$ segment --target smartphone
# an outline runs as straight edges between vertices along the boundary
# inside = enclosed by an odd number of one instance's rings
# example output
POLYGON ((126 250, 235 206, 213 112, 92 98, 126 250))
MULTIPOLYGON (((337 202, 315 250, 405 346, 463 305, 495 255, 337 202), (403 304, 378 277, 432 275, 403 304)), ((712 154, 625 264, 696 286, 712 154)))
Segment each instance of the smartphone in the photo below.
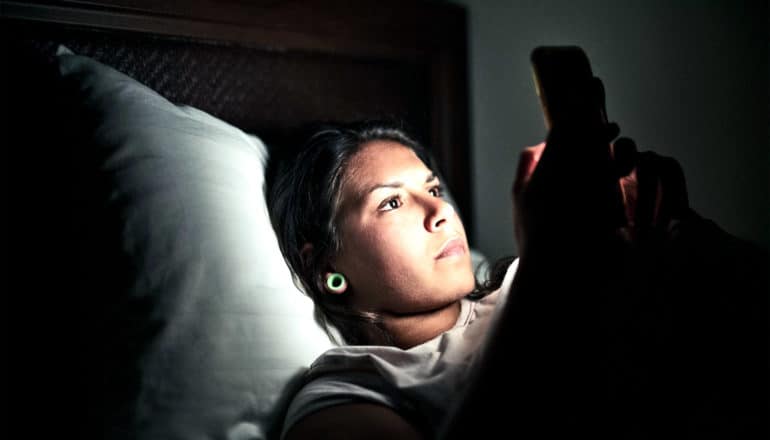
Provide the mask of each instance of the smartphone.
POLYGON ((594 77, 588 57, 579 46, 539 46, 531 52, 531 62, 536 91, 540 101, 544 116, 546 128, 550 130, 553 126, 568 123, 590 124, 607 122, 604 106, 604 98, 600 80, 594 77))
POLYGON ((587 55, 579 46, 539 46, 531 52, 531 61, 536 90, 539 97, 545 120, 546 127, 549 131, 558 126, 568 128, 564 131, 584 138, 576 140, 576 145, 581 145, 581 153, 586 162, 595 168, 586 168, 587 172, 585 178, 605 189, 601 192, 606 198, 599 209, 606 209, 607 213, 596 212, 597 218, 604 219, 612 227, 619 227, 626 224, 625 211, 622 191, 612 165, 609 142, 603 140, 607 122, 604 91, 601 81, 594 76, 587 55))

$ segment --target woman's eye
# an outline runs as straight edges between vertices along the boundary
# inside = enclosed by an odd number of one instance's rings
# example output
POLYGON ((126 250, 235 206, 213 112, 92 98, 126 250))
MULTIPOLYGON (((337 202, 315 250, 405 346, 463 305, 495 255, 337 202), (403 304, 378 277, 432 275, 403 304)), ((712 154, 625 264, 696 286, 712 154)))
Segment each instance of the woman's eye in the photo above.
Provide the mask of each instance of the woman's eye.
POLYGON ((402 206, 402 202, 400 198, 398 197, 394 197, 389 199, 388 199, 381 204, 379 209, 382 210, 387 211, 396 209, 402 206))
POLYGON ((439 186, 435 186, 430 189, 429 192, 432 196, 437 197, 443 197, 444 193, 444 191, 443 187, 439 186))

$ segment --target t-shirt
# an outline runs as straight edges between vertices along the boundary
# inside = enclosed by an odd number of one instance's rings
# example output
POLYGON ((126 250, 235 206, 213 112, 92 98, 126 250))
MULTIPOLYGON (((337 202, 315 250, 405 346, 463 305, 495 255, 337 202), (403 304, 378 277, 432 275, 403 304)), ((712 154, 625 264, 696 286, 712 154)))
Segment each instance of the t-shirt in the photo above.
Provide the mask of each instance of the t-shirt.
POLYGON ((460 315, 454 327, 427 342, 405 350, 391 346, 343 346, 332 348, 320 356, 308 370, 305 384, 294 398, 287 412, 282 436, 299 420, 316 411, 335 405, 366 402, 385 405, 422 428, 434 432, 440 425, 444 416, 463 388, 473 363, 485 341, 487 330, 494 321, 509 292, 519 262, 516 258, 509 267, 500 288, 478 300, 462 299, 460 315))

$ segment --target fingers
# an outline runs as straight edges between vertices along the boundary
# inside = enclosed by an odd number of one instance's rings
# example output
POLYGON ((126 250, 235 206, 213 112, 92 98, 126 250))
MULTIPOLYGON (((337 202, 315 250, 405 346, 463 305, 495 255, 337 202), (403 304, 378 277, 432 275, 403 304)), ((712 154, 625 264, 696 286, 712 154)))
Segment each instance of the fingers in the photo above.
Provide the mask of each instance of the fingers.
POLYGON ((514 225, 514 231, 520 252, 523 252, 526 246, 526 227, 524 226, 525 220, 523 213, 522 203, 523 195, 539 162, 545 147, 545 141, 535 146, 525 148, 520 154, 515 178, 512 190, 514 225))
POLYGON ((634 222, 637 230, 642 234, 646 234, 646 232, 656 224, 657 220, 660 202, 659 177, 657 172, 659 160, 657 155, 651 152, 643 152, 638 155, 636 170, 636 188, 637 192, 634 222))
POLYGON ((680 165, 676 160, 650 152, 638 153, 636 170, 637 184, 637 196, 634 220, 638 230, 643 235, 655 229, 659 230, 667 228, 672 220, 679 218, 689 209, 689 203, 683 171, 680 165))
POLYGON ((620 131, 619 124, 612 122, 605 124, 605 130, 606 142, 611 143, 619 135, 620 131))
POLYGON ((662 189, 662 195, 658 215, 658 222, 667 228, 669 220, 680 218, 689 207, 689 200, 683 171, 680 164, 672 158, 660 156, 660 186, 662 189))
MULTIPOLYGON (((605 89, 602 82, 600 78, 596 77, 593 77, 594 97, 597 106, 600 112, 600 117, 602 122, 607 122, 606 103, 606 98, 605 89)), ((619 134, 619 128, 614 135, 607 140, 610 142, 619 134)), ((609 125, 614 125, 615 129, 618 125, 613 123, 609 125)))
POLYGON ((617 175, 620 178, 627 176, 634 168, 637 158, 637 148, 635 142, 629 138, 621 137, 611 145, 611 151, 617 175))
POLYGON ((540 144, 530 147, 525 148, 520 155, 515 179, 513 189, 514 195, 521 193, 528 183, 538 164, 545 147, 545 142, 540 143, 540 144))
POLYGON ((633 233, 635 228, 637 203, 638 185, 636 169, 632 169, 626 176, 620 178, 621 188, 626 217, 627 227, 630 228, 630 232, 633 233))
POLYGON ((623 201, 626 226, 623 230, 632 240, 635 233, 634 226, 636 222, 635 218, 637 205, 637 178, 635 170, 637 159, 637 150, 635 142, 629 138, 621 137, 611 144, 611 152, 612 160, 616 175, 620 181, 620 188, 623 201))

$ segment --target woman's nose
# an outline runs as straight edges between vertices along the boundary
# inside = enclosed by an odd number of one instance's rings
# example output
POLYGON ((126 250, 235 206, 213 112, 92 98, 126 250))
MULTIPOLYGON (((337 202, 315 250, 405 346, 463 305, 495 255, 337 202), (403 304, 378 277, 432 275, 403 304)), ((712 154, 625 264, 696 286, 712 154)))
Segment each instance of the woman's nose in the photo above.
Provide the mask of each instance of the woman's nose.
POLYGON ((439 197, 431 197, 426 203, 427 210, 425 220, 425 226, 427 231, 435 231, 445 226, 447 222, 454 214, 454 207, 444 199, 439 197))

